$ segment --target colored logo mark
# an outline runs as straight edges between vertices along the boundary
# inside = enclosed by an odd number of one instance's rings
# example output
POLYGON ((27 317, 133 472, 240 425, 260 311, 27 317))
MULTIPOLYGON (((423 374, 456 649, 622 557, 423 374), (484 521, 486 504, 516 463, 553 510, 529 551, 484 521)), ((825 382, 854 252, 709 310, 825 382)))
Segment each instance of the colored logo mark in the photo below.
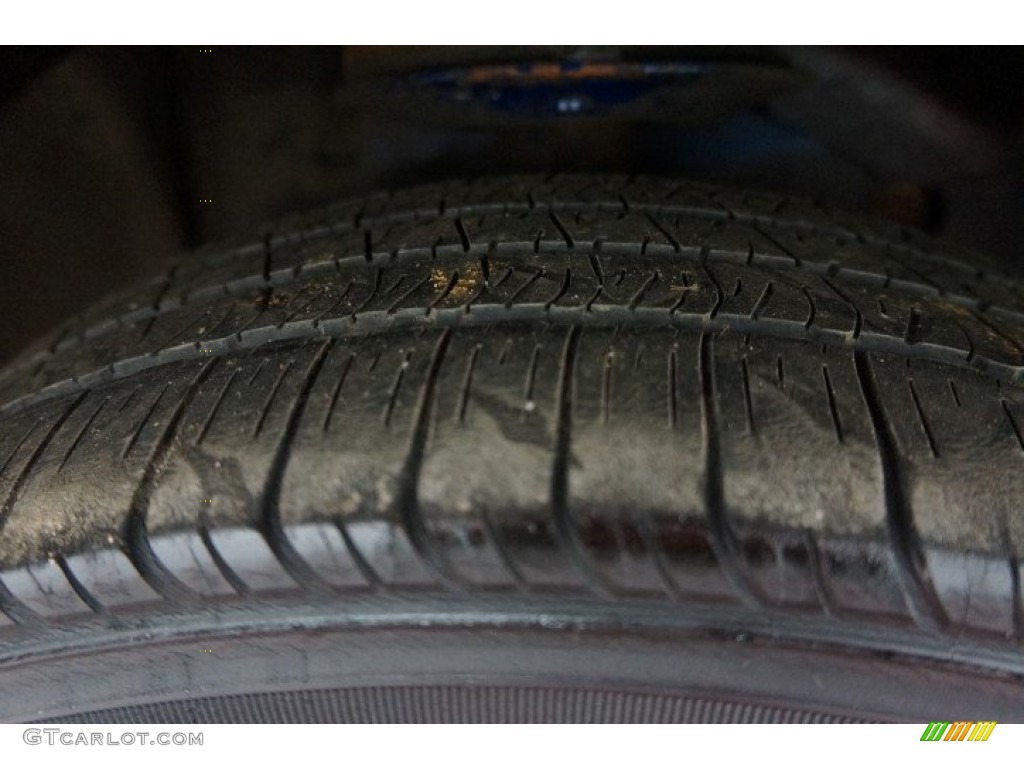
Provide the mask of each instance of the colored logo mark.
POLYGON ((930 722, 921 737, 920 741, 987 741, 997 723, 992 721, 967 722, 960 721, 956 722, 930 722))

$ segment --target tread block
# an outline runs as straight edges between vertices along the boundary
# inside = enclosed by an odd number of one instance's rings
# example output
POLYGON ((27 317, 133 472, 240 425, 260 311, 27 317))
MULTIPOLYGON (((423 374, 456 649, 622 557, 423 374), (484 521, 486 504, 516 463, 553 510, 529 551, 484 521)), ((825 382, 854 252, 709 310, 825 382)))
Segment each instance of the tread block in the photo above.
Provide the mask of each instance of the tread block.
POLYGON ((117 608, 130 604, 160 601, 161 597, 146 583, 127 557, 119 550, 106 549, 66 557, 67 568, 88 592, 102 605, 107 608, 117 608))
POLYGON ((216 596, 231 595, 235 593, 228 581, 222 575, 209 551, 193 531, 153 536, 150 540, 150 544, 156 557, 172 574, 190 590, 204 596, 216 596))
POLYGON ((290 544, 309 565, 326 581, 339 588, 363 588, 372 586, 373 582, 365 577, 360 568, 360 564, 343 537, 337 526, 326 523, 306 523, 306 524, 286 526, 284 530, 290 544))
POLYGON ((15 598, 31 611, 41 616, 53 618, 76 614, 89 613, 91 609, 78 595, 57 564, 49 560, 23 567, 0 572, 0 579, 15 598))
POLYGON ((220 528, 210 530, 209 534, 212 545, 227 566, 248 589, 254 592, 273 592, 294 590, 298 586, 281 565, 264 539, 257 531, 245 528, 220 528))
POLYGON ((1020 561, 1024 546, 1024 309, 1016 282, 966 254, 901 229, 838 217, 807 202, 666 180, 556 176, 451 182, 334 205, 222 251, 208 250, 148 284, 134 300, 119 298, 91 311, 0 373, 0 578, 13 598, 47 620, 155 602, 161 566, 201 602, 257 600, 309 590, 558 594, 589 599, 717 604, 879 627, 895 625, 1009 641, 1021 640, 1020 561))
POLYGON ((381 520, 346 520, 345 526, 354 550, 358 552, 383 584, 398 587, 437 584, 436 580, 423 564, 404 529, 400 526, 381 520))

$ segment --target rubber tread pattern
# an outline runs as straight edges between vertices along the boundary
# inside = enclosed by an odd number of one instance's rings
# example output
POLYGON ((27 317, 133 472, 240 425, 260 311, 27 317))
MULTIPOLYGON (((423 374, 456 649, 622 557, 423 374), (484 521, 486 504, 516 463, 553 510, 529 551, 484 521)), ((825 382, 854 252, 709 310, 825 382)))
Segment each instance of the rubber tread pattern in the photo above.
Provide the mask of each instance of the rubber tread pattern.
POLYGON ((560 178, 443 185, 337 206, 230 250, 207 252, 173 269, 135 309, 112 303, 9 368, 0 388, 0 613, 20 626, 70 615, 305 592, 335 596, 357 589, 588 594, 607 600, 741 602, 753 610, 799 612, 879 625, 916 624, 935 633, 1015 643, 1021 639, 1020 553, 1024 532, 1022 349, 1024 310, 1014 282, 918 235, 836 217, 808 204, 659 181, 560 178))

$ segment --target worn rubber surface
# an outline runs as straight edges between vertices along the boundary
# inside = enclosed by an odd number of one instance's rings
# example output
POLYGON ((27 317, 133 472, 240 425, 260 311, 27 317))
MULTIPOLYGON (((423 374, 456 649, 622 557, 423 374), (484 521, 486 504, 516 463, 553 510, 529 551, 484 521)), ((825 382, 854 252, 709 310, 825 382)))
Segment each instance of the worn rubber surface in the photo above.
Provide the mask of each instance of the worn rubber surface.
MULTIPOLYGON (((891 225, 858 221, 802 202, 657 179, 538 177, 459 182, 371 197, 294 219, 250 241, 195 254, 129 299, 112 299, 29 350, 0 375, 0 676, 73 647, 112 647, 188 631, 242 605, 256 627, 266 606, 317 606, 319 622, 371 594, 379 620, 389 625, 387 604, 441 598, 460 616, 496 616, 514 598, 520 622, 579 610, 641 634, 666 622, 690 632, 751 632, 789 647, 826 646, 841 654, 892 654, 1011 681, 1024 672, 1019 560, 1024 541, 1024 301, 1020 286, 983 258, 891 225)), ((65 692, 40 699, 34 714, 71 709, 65 692)), ((830 692, 832 711, 855 717, 858 707, 830 692)), ((26 717, 4 689, 0 717, 26 717)), ((79 710, 122 707, 117 691, 79 710)), ((1010 697, 1002 713, 1024 712, 1010 697)))

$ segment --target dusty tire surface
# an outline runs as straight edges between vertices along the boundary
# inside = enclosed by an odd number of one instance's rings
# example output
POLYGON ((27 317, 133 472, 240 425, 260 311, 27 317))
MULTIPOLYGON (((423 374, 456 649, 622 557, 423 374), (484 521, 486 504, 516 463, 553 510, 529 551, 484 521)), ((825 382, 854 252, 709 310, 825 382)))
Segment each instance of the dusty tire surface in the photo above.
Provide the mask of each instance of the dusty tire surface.
POLYGON ((252 239, 195 253, 131 296, 112 299, 39 342, 0 373, 0 719, 225 719, 601 720, 916 719, 926 715, 1010 719, 1024 715, 1020 554, 1024 541, 1024 295, 1019 284, 982 256, 905 229, 827 211, 809 202, 663 179, 569 176, 483 179, 384 193, 293 218, 252 239), (539 660, 575 649, 592 663, 550 669, 539 660), (753 671, 730 677, 725 659, 753 671))

